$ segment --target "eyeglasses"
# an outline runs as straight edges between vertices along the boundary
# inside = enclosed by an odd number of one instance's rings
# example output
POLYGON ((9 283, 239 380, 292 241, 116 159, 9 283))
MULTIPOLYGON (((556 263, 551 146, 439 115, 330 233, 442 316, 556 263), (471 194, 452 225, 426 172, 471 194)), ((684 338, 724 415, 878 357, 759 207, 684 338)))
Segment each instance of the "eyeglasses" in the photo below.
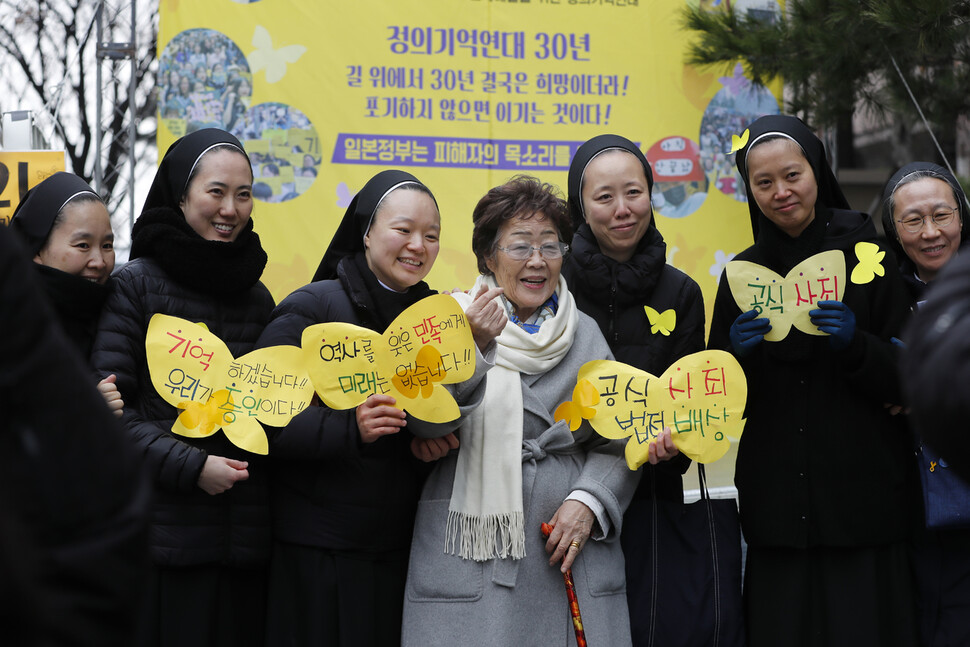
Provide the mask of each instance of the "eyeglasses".
MULTIPOLYGON (((915 215, 915 214, 897 221, 908 233, 917 233, 921 231, 925 223, 927 216, 915 215)), ((952 209, 948 210, 942 210, 935 213, 930 216, 934 225, 938 228, 944 228, 950 224, 956 214, 955 210, 952 209)))
POLYGON ((503 247, 496 245, 497 249, 506 253, 511 259, 521 261, 530 259, 537 250, 545 260, 554 260, 562 257, 569 251, 569 245, 561 242, 556 243, 546 243, 538 247, 522 243, 513 244, 508 247, 503 247))

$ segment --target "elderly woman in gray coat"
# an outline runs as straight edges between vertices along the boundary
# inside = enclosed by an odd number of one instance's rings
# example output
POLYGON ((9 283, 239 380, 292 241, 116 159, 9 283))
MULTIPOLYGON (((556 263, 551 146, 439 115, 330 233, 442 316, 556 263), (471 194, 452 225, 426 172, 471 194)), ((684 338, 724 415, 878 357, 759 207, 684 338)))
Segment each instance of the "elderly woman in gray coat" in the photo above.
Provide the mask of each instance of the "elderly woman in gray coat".
POLYGON ((500 287, 509 322, 496 341, 495 366, 489 370, 484 401, 459 429, 460 447, 438 462, 425 486, 418 509, 411 552, 404 613, 403 638, 404 645, 571 645, 575 640, 561 573, 571 566, 587 638, 592 645, 630 645, 623 558, 619 538, 623 513, 637 484, 638 475, 626 467, 623 441, 608 441, 596 435, 586 422, 573 434, 565 421, 555 422, 553 413, 560 403, 571 399, 579 368, 588 360, 613 359, 596 323, 578 310, 559 272, 571 230, 565 203, 552 187, 529 177, 519 177, 489 191, 474 209, 473 248, 482 274, 471 294, 477 294, 482 286, 500 287), (555 526, 547 541, 539 531, 542 522, 555 526))

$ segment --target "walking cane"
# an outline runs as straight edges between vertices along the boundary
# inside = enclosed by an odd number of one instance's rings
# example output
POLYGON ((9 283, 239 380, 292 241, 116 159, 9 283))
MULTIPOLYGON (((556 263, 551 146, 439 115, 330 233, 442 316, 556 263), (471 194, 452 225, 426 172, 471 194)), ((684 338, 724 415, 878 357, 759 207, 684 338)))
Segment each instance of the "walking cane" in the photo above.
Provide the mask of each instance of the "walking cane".
MULTIPOLYGON (((574 627, 575 635, 578 647, 587 647, 584 630, 575 588, 573 581, 571 567, 563 575, 572 622, 574 627)), ((554 527, 546 523, 541 523, 541 532, 544 538, 548 539, 551 532, 554 527)))

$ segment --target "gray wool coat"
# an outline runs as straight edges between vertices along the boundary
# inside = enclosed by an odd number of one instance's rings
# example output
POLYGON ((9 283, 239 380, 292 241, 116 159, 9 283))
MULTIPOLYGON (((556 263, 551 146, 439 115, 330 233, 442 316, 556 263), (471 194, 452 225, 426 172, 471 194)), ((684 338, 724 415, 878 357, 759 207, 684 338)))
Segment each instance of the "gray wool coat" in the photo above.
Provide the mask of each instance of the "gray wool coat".
POLYGON ((571 398, 579 368, 588 360, 613 358, 596 322, 580 312, 574 345, 556 367, 541 375, 522 375, 523 410, 523 496, 526 536, 526 557, 520 560, 500 559, 478 562, 445 553, 445 529, 459 449, 439 461, 424 487, 415 524, 405 599, 402 644, 407 646, 504 645, 568 646, 576 644, 561 572, 549 565, 539 524, 549 521, 570 492, 577 489, 592 493, 603 505, 612 525, 604 539, 588 541, 571 568, 588 644, 621 647, 631 643, 625 588, 624 560, 619 541, 623 514, 638 483, 639 473, 628 470, 624 456, 625 440, 611 442, 598 436, 586 422, 573 434, 565 422, 554 423, 553 413, 559 404, 571 398))

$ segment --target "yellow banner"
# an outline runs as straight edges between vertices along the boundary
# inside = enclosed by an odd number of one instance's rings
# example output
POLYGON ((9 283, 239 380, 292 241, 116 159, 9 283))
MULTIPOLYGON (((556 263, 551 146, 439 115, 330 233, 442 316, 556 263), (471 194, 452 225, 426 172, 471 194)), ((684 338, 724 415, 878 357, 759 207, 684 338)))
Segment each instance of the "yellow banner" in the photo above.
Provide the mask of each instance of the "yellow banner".
POLYGON ((2 151, 0 155, 0 222, 7 226, 17 206, 25 193, 31 188, 56 172, 65 170, 65 157, 63 151, 2 151))
MULTIPOLYGON (((730 142, 756 117, 779 111, 773 94, 752 84, 740 72, 701 71, 683 64, 686 35, 678 29, 684 0, 420 0, 358 0, 352 3, 312 3, 281 0, 231 3, 163 1, 161 5, 159 109, 159 149, 163 150, 182 133, 205 126, 226 127, 243 140, 253 162, 256 227, 271 258, 263 278, 278 299, 309 281, 351 197, 373 174, 385 168, 402 168, 415 174, 433 190, 442 213, 442 248, 428 281, 435 288, 469 287, 478 273, 470 249, 472 208, 488 189, 521 172, 564 187, 570 158, 581 142, 601 133, 619 133, 638 143, 654 167, 657 183, 652 194, 659 228, 668 243, 668 260, 700 283, 710 310, 719 272, 734 253, 750 244, 750 230, 742 183, 734 168, 730 142)), ((774 1, 753 8, 771 18, 774 1)))

